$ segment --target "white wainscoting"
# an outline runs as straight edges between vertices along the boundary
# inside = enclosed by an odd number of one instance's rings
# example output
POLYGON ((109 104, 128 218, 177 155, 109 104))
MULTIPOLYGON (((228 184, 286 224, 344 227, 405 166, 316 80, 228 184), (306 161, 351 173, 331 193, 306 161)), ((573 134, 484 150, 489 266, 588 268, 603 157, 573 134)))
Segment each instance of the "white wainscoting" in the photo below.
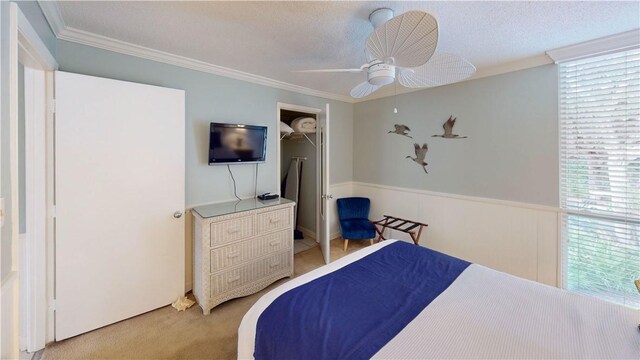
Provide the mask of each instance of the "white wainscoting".
MULTIPOLYGON (((350 185, 353 196, 370 197, 372 205, 370 219, 378 219, 387 214, 423 222, 430 225, 424 232, 420 240, 421 245, 482 265, 521 277, 554 286, 558 286, 558 217, 559 209, 551 207, 474 197, 355 182, 350 185)), ((393 230, 388 237, 410 240, 408 235, 393 230)), ((350 187, 346 184, 341 184, 345 190, 350 187)))

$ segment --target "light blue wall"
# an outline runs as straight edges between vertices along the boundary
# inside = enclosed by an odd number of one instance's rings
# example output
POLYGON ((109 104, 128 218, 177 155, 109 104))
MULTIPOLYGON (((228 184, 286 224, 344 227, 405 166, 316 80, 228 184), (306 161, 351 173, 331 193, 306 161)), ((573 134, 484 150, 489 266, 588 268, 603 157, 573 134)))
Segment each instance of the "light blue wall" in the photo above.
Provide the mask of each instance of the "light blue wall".
POLYGON ((557 70, 554 64, 529 69, 371 101, 356 103, 354 113, 354 177, 355 181, 473 196, 553 206, 558 206, 558 113, 557 70), (429 175, 425 174, 419 166, 405 157, 409 155, 414 156, 413 142, 429 143, 427 158, 429 175), (443 132, 442 125, 450 115, 458 118, 453 133, 469 136, 468 139, 447 139, 430 137, 443 132), (396 123, 409 125, 414 140, 387 133, 396 123), (398 107, 398 114, 393 113, 393 106, 398 107))
MULTIPOLYGON (((319 98, 276 89, 139 58, 60 40, 57 44, 57 59, 61 70, 71 72, 186 90, 186 205, 192 205, 233 199, 232 185, 226 167, 207 165, 209 122, 221 122, 268 125, 267 161, 259 167, 258 193, 278 191, 279 178, 276 174, 276 143, 280 137, 275 133, 277 101, 322 109, 328 101, 331 107, 330 143, 332 150, 330 161, 331 165, 331 181, 335 183, 353 180, 352 148, 353 134, 353 104, 319 98)), ((252 165, 236 165, 232 167, 238 184, 239 196, 253 196, 254 173, 252 165)))

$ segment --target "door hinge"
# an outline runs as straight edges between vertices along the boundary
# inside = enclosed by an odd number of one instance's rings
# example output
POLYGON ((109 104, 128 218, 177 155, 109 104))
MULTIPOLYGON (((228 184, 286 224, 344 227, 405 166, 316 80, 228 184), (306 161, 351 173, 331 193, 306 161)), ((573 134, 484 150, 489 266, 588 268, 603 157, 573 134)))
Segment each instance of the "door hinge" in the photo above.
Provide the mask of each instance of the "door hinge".
POLYGON ((49 310, 54 311, 56 310, 56 299, 52 299, 49 306, 49 310))
POLYGON ((52 205, 50 209, 50 213, 51 217, 55 218, 57 214, 56 215, 56 210, 57 210, 55 205, 52 205))

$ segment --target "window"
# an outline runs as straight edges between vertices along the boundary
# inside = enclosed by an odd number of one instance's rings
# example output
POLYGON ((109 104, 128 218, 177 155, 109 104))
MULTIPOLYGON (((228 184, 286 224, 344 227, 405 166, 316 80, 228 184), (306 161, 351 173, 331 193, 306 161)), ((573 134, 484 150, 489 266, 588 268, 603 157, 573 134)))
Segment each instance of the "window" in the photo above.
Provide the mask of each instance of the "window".
POLYGON ((634 286, 634 280, 640 277, 640 50, 636 49, 563 63, 559 65, 560 100, 560 201, 563 212, 562 227, 563 250, 562 281, 566 289, 640 309, 640 295, 634 286))

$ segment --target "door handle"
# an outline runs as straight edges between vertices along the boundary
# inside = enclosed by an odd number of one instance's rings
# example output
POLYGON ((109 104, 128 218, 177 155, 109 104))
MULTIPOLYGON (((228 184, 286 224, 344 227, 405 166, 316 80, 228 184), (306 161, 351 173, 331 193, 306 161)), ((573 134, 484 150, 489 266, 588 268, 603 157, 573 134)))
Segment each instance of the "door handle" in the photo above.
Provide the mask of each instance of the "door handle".
POLYGON ((333 195, 329 194, 327 195, 322 195, 321 198, 324 199, 333 199, 333 195))
POLYGON ((173 213, 173 217, 175 218, 179 218, 184 214, 181 211, 177 211, 173 213))

